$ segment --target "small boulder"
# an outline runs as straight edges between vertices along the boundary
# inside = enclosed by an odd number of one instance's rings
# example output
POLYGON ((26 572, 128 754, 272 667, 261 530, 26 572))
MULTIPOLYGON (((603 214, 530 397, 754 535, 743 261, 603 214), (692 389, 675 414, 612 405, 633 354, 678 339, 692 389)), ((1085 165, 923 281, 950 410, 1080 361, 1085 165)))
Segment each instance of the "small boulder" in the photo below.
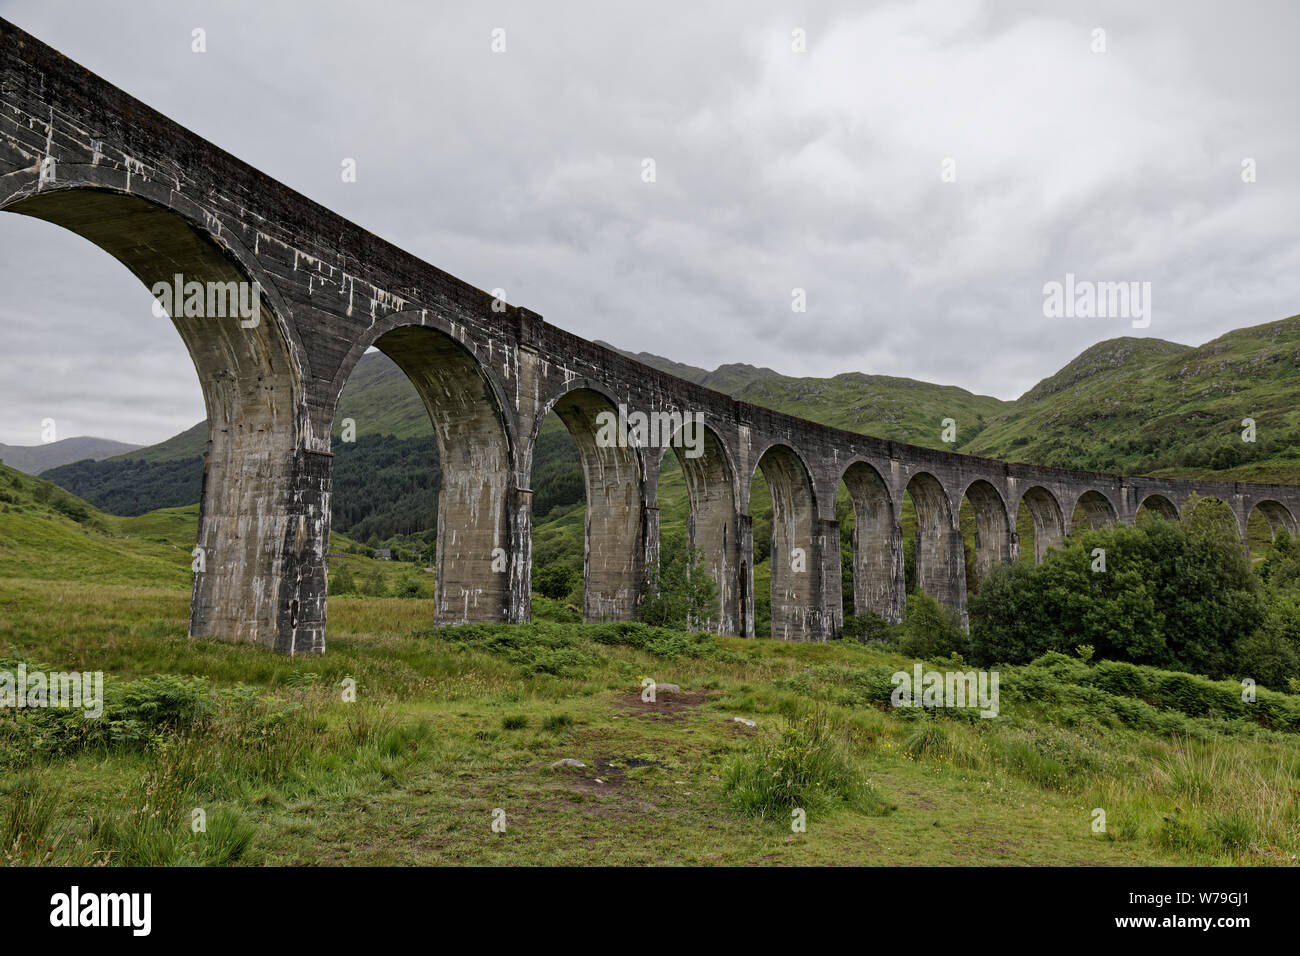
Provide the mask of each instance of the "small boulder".
POLYGON ((681 693, 681 689, 679 685, 671 683, 655 683, 655 689, 656 693, 681 693))
POLYGON ((733 721, 749 727, 756 727, 756 721, 738 716, 733 718, 733 721))
POLYGON ((550 766, 551 770, 569 767, 580 768, 584 768, 585 764, 573 758, 564 758, 554 762, 550 766))

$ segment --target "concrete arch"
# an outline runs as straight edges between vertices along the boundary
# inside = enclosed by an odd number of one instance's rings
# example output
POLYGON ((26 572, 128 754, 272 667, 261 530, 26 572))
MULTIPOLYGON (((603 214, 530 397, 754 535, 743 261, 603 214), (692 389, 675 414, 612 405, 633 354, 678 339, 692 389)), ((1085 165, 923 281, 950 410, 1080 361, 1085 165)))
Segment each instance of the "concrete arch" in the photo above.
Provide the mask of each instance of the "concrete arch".
POLYGON ((70 163, 56 167, 56 184, 41 186, 30 173, 12 173, 0 179, 0 210, 49 221, 85 238, 119 261, 151 290, 159 282, 173 288, 174 281, 241 285, 258 284, 258 315, 185 315, 183 308, 172 307, 172 321, 191 355, 203 394, 209 430, 197 540, 204 568, 194 576, 189 635, 259 642, 290 653, 323 651, 325 617, 323 543, 328 527, 328 463, 317 459, 310 445, 304 383, 306 361, 292 333, 287 308, 253 256, 216 219, 177 194, 143 179, 130 184, 121 172, 70 163))
POLYGON ((1293 535, 1297 533, 1297 520, 1290 510, 1279 502, 1273 499, 1261 499, 1256 501, 1246 510, 1247 520, 1255 510, 1259 510, 1268 522, 1271 531, 1275 537, 1279 527, 1286 527, 1289 533, 1293 535))
POLYGON ((696 434, 694 425, 673 432, 661 454, 671 446, 683 472, 687 488, 689 509, 687 527, 689 545, 699 553, 705 569, 718 589, 718 609, 715 618, 691 624, 725 634, 743 634, 740 624, 744 616, 740 577, 741 534, 735 469, 722 439, 710 425, 702 424, 696 434))
MULTIPOLYGON (((1075 502, 1075 508, 1083 507, 1090 529, 1095 530, 1118 521, 1118 512, 1112 501, 1102 492, 1095 489, 1088 489, 1078 496, 1075 502)), ((1072 516, 1075 509, 1071 508, 1072 516)))
POLYGON ((509 620, 527 581, 527 547, 516 519, 518 500, 514 478, 515 445, 510 419, 496 389, 477 358, 447 331, 424 322, 417 311, 387 316, 378 335, 368 339, 403 371, 421 398, 437 438, 441 478, 437 509, 435 616, 442 624, 509 620))
POLYGON ((485 383, 491 394, 491 401, 506 432, 512 449, 520 448, 517 421, 512 411, 514 397, 503 390, 499 377, 488 364, 489 357, 480 355, 472 340, 466 343, 457 333, 457 326, 440 309, 422 308, 408 308, 381 315, 360 333, 347 352, 334 375, 329 388, 331 399, 329 421, 333 419, 341 393, 363 355, 372 347, 383 349, 379 340, 389 338, 391 333, 404 329, 425 329, 438 333, 473 361, 473 374, 485 383))
POLYGON ((1137 510, 1139 511, 1144 507, 1148 510, 1168 520, 1175 521, 1180 520, 1180 510, 1168 497, 1157 493, 1149 493, 1139 500, 1137 510))
POLYGON ((645 500, 645 468, 640 449, 633 447, 626 430, 620 435, 617 429, 617 400, 602 388, 584 380, 572 380, 572 385, 542 408, 533 424, 527 459, 531 471, 531 450, 546 414, 553 410, 565 425, 578 448, 583 468, 586 493, 584 564, 584 619, 589 620, 631 620, 639 602, 646 563, 647 536, 657 537, 657 527, 648 528, 645 500))
POLYGON ((1012 561, 1013 526, 1002 496, 993 484, 983 479, 977 479, 969 483, 962 496, 970 501, 975 514, 975 570, 978 579, 983 579, 996 564, 1012 561))
POLYGON ((877 469, 867 462, 859 460, 852 463, 845 469, 841 478, 849 493, 854 508, 853 561, 854 610, 859 614, 871 612, 893 621, 901 621, 905 599, 903 546, 897 508, 892 500, 888 485, 877 469))
MULTIPOLYGON (((761 469, 771 493, 773 505, 772 534, 770 556, 772 637, 789 640, 809 640, 817 636, 822 612, 820 554, 816 545, 816 502, 811 474, 802 458, 788 445, 772 443, 758 459, 749 483, 761 469)), ((746 614, 746 633, 753 633, 752 607, 746 614)), ((744 589, 752 595, 752 583, 744 589)))
POLYGON ((966 591, 965 586, 964 550, 956 517, 942 483, 931 472, 917 471, 908 481, 906 489, 912 500, 917 517, 914 557, 916 572, 916 586, 941 604, 958 613, 964 620, 966 591))
MULTIPOLYGON (((130 233, 138 224, 144 236, 157 235, 156 228, 167 216, 174 217, 172 228, 183 222, 199 242, 212 247, 242 276, 214 275, 212 281, 246 281, 258 283, 262 307, 261 320, 273 322, 288 354, 300 390, 312 373, 311 357, 298 338, 292 323, 292 309, 256 256, 219 218, 184 194, 152 180, 136 177, 114 167, 86 164, 58 163, 55 182, 41 183, 37 172, 27 168, 0 176, 0 210, 45 220, 83 236, 121 262, 148 287, 159 281, 171 283, 175 274, 158 274, 169 266, 156 260, 150 269, 151 252, 160 257, 183 255, 181 249, 160 250, 136 247, 127 258, 119 254, 130 247, 130 233), (108 211, 104 219, 94 225, 95 237, 82 230, 94 217, 91 208, 108 211), (82 219, 83 228, 75 228, 72 220, 82 219), (131 200, 113 205, 112 199, 131 200)), ((207 281, 207 275, 196 272, 197 281, 207 281)), ((310 447, 311 435, 304 434, 304 442, 310 447)))
MULTIPOLYGON (((750 487, 761 467, 762 461, 771 452, 776 452, 781 456, 788 459, 792 465, 806 477, 808 482, 808 492, 812 499, 814 516, 821 514, 821 508, 828 503, 818 493, 816 482, 813 478, 814 470, 806 456, 792 445, 782 440, 772 439, 765 444, 757 445, 750 449, 747 460, 753 463, 748 479, 750 487)), ((745 489, 744 505, 748 507, 748 489, 745 489)), ((833 517, 833 495, 830 506, 833 517)))
POLYGON ((1041 564, 1050 548, 1058 548, 1063 545, 1066 529, 1064 515, 1055 495, 1041 485, 1026 488, 1020 499, 1029 510, 1033 522, 1035 535, 1034 548, 1034 556, 1035 564, 1041 564))

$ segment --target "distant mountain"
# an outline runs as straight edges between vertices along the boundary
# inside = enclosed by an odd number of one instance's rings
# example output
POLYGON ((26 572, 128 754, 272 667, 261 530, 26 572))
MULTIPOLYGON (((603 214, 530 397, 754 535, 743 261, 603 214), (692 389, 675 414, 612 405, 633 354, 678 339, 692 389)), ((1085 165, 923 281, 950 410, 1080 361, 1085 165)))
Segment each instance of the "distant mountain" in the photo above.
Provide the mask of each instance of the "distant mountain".
POLYGON ((39 475, 45 470, 69 463, 87 459, 100 460, 137 449, 141 446, 96 437, 80 436, 32 446, 13 446, 0 443, 0 460, 6 465, 31 475, 39 475))
POLYGON ((946 447, 941 438, 941 421, 948 416, 958 422, 958 444, 971 440, 983 426, 984 420, 1004 413, 1012 404, 989 396, 979 396, 957 387, 930 384, 912 379, 847 372, 830 378, 785 376, 773 370, 744 364, 728 364, 709 371, 645 352, 635 353, 599 343, 639 362, 750 403, 801 417, 818 423, 883 438, 934 448, 946 447))
POLYGON ((1012 461, 1125 473, 1198 475, 1212 471, 1224 477, 1255 481, 1300 482, 1300 315, 1276 322, 1235 330, 1196 348, 1156 339, 1116 338, 1092 346, 1050 378, 1043 380, 989 421, 961 451, 1012 461), (1255 421, 1255 442, 1242 441, 1246 418, 1255 421))
POLYGON ((780 377, 778 372, 768 368, 761 368, 746 364, 737 363, 720 366, 712 371, 679 362, 648 352, 634 353, 596 339, 597 344, 651 367, 704 387, 731 395, 752 383, 767 378, 780 377))

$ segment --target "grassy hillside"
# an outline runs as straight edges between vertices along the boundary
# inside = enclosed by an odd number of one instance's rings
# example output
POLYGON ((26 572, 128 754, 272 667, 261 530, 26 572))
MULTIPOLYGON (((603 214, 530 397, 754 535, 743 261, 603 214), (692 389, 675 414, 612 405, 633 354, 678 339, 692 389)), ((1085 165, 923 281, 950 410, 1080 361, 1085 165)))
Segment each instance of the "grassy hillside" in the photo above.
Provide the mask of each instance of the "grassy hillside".
POLYGON ((784 376, 770 369, 736 364, 722 366, 711 372, 648 353, 634 353, 616 350, 642 363, 750 403, 850 431, 926 447, 953 449, 941 440, 941 421, 951 416, 958 424, 958 448, 980 432, 986 419, 1003 413, 1010 404, 989 396, 978 396, 957 387, 936 385, 906 378, 850 373, 825 378, 784 376))
POLYGON ((1272 323, 1236 330, 1195 349, 1154 339, 1117 338, 1094 345, 1055 375, 1039 383, 1001 414, 989 418, 985 429, 960 449, 964 452, 1015 461, 1128 473, 1197 476, 1212 473, 1225 479, 1300 482, 1300 409, 1293 399, 1300 385, 1300 320, 1299 316, 1272 323), (1256 442, 1242 442, 1243 418, 1256 421, 1256 442))

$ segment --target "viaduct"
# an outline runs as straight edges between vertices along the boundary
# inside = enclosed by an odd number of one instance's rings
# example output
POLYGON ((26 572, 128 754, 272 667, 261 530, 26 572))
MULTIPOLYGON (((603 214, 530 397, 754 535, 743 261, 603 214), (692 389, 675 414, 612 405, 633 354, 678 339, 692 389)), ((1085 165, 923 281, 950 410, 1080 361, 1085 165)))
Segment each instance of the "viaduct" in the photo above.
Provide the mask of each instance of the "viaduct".
POLYGON ((252 319, 207 317, 173 306, 171 316, 192 357, 203 389, 209 426, 198 541, 206 560, 192 591, 190 635, 256 642, 289 654, 324 652, 331 481, 331 429, 341 391, 362 354, 373 345, 393 359, 416 386, 437 433, 444 481, 438 505, 436 616, 440 623, 530 619, 531 471, 539 425, 554 410, 581 451, 587 494, 584 614, 590 619, 628 619, 658 555, 657 484, 665 448, 599 440, 598 414, 620 406, 646 413, 703 414, 703 454, 682 460, 690 501, 689 535, 719 588, 717 613, 706 625, 722 633, 754 635, 753 548, 749 486, 760 469, 772 493, 772 636, 797 641, 836 637, 842 624, 840 548, 834 498, 842 480, 852 496, 856 522, 853 553, 854 607, 898 619, 905 603, 900 505, 909 491, 917 512, 916 574, 919 587, 964 615, 966 560, 957 516, 964 497, 976 513, 976 570, 1018 557, 1015 515, 1023 502, 1033 517, 1035 558, 1062 541, 1078 504, 1092 525, 1133 521, 1142 504, 1175 518, 1192 492, 1230 504, 1242 531, 1256 507, 1272 525, 1296 530, 1300 487, 1192 482, 1049 469, 930 450, 825 427, 695 386, 563 331, 396 248, 278 183, 144 105, 6 21, 0 20, 0 209, 57 223, 98 245, 151 287, 183 275, 185 282, 258 284, 260 305, 252 319))

